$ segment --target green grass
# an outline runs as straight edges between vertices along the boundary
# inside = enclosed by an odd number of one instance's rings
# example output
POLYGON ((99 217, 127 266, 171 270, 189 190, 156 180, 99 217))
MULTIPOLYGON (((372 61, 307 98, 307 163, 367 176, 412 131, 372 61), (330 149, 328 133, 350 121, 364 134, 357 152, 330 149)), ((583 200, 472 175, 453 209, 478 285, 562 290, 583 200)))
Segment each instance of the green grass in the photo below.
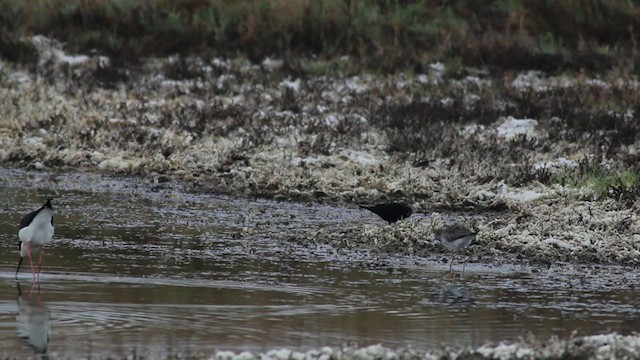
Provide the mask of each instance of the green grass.
POLYGON ((302 70, 307 74, 313 75, 324 76, 333 74, 340 73, 346 74, 352 72, 348 57, 344 59, 336 58, 332 59, 326 59, 314 60, 306 61, 301 64, 302 70))
MULTIPOLYGON (((285 0, 41 0, 22 1, 0 0, 0 42, 35 34, 42 34, 62 40, 72 51, 85 52, 94 49, 111 56, 133 61, 145 56, 156 56, 176 53, 189 54, 245 55, 256 62, 267 56, 294 54, 316 55, 328 59, 348 54, 364 66, 388 71, 422 66, 426 62, 460 58, 463 65, 495 65, 508 68, 593 68, 610 67, 612 61, 635 52, 640 29, 640 4, 623 0, 560 1, 493 0, 485 2, 408 0, 333 0, 315 1, 285 0), (594 53, 609 60, 582 62, 574 53, 587 55, 594 53), (552 66, 546 65, 549 53, 557 55, 552 66)), ((22 57, 9 55, 12 46, 0 46, 0 54, 11 59, 22 57)))
POLYGON ((639 179, 640 173, 634 169, 629 170, 624 170, 617 172, 606 173, 596 172, 587 174, 578 184, 589 186, 593 188, 600 199, 612 197, 618 200, 624 200, 625 193, 633 192, 637 192, 638 185, 640 184, 639 179), (623 199, 619 199, 619 197, 623 197, 623 199))

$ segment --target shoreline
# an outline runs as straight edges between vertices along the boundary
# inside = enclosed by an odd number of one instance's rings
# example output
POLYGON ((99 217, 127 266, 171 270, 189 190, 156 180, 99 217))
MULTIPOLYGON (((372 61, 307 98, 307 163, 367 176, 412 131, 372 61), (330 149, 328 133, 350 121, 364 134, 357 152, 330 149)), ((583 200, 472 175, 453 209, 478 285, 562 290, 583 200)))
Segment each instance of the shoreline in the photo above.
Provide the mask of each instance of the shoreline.
MULTIPOLYGON (((478 242, 485 255, 532 256, 579 263, 610 263, 631 266, 640 263, 640 228, 636 214, 640 203, 635 200, 635 175, 625 173, 625 163, 637 156, 635 143, 621 146, 611 155, 597 154, 601 147, 596 141, 580 142, 601 124, 591 118, 583 125, 570 117, 563 120, 550 113, 539 119, 519 119, 507 114, 519 109, 503 103, 529 95, 535 98, 563 88, 577 95, 582 88, 615 92, 640 83, 634 78, 621 83, 614 76, 608 80, 545 75, 535 72, 522 72, 511 82, 507 93, 490 93, 500 80, 478 70, 463 79, 446 78, 443 65, 434 64, 427 73, 380 76, 375 74, 292 77, 283 67, 283 61, 269 59, 256 66, 243 59, 164 58, 150 60, 128 79, 107 86, 97 78, 100 57, 86 57, 86 61, 73 65, 53 41, 40 55, 50 60, 37 73, 3 63, 0 93, 6 113, 0 119, 0 158, 5 165, 38 170, 69 169, 108 174, 137 175, 155 187, 174 180, 195 192, 352 206, 388 201, 405 201, 417 212, 442 216, 460 211, 477 216, 472 223, 480 231, 478 242), (183 60, 198 77, 172 79, 166 70, 183 60), (575 129, 558 128, 559 121, 574 121, 575 129)), ((338 247, 343 236, 355 239, 359 246, 367 246, 367 238, 373 238, 392 254, 405 245, 421 251, 433 247, 433 225, 408 223, 394 228, 382 227, 344 233, 321 232, 304 235, 316 241, 333 236, 338 247)), ((612 139, 623 135, 624 129, 604 134, 612 139)))
MULTIPOLYGON (((396 360, 453 358, 462 359, 549 359, 566 358, 629 359, 636 358, 640 348, 640 335, 620 335, 615 333, 586 336, 580 336, 574 333, 568 339, 561 339, 553 337, 546 341, 530 337, 514 342, 489 343, 473 349, 464 347, 456 348, 443 345, 438 348, 427 350, 420 350, 409 347, 393 349, 378 344, 361 347, 351 344, 340 347, 326 347, 305 351, 299 351, 282 348, 261 352, 255 352, 245 351, 239 352, 220 350, 211 354, 197 353, 170 353, 161 357, 148 357, 143 353, 135 351, 123 356, 113 354, 96 358, 125 359, 139 358, 160 359, 175 359, 184 358, 193 359, 244 360, 264 359, 277 360, 324 360, 328 359, 349 360, 372 360, 377 359, 396 360)), ((63 359, 68 358, 63 354, 52 353, 46 356, 50 359, 63 359)), ((12 355, 0 354, 0 358, 12 359, 12 355)))

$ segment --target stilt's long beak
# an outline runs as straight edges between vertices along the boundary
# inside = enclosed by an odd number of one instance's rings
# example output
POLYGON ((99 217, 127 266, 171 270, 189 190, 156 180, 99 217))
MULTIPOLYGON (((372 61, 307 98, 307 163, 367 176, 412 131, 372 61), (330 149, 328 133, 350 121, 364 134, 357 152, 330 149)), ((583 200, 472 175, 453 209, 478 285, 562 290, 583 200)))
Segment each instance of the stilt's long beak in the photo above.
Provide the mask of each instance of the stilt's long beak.
POLYGON ((24 257, 20 257, 16 272, 15 276, 17 279, 17 275, 19 271, 23 258, 24 257))

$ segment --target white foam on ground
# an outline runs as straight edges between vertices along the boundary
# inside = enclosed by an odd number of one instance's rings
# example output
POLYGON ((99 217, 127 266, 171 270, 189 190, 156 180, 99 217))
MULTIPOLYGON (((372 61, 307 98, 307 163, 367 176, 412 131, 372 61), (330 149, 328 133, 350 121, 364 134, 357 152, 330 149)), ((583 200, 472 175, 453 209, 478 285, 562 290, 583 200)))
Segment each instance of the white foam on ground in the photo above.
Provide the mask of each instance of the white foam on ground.
MULTIPOLYGON (((61 48, 61 44, 58 42, 41 35, 36 35, 32 37, 32 43, 36 48, 40 55, 40 63, 50 60, 57 64, 65 64, 71 66, 76 66, 86 64, 91 59, 87 56, 83 55, 67 55, 61 48)), ((105 59, 100 59, 103 64, 105 59)))
POLYGON ((636 335, 622 336, 615 333, 580 337, 573 336, 565 339, 553 337, 545 341, 532 338, 511 342, 501 342, 497 344, 488 343, 476 348, 444 346, 427 350, 417 350, 409 347, 393 349, 377 344, 364 347, 348 346, 337 348, 325 347, 304 352, 287 349, 276 349, 261 353, 222 351, 215 352, 209 359, 222 360, 368 360, 396 360, 458 358, 476 358, 480 356, 484 358, 506 360, 519 359, 576 358, 589 354, 595 354, 597 359, 625 359, 636 358, 640 350, 640 337, 636 335))
POLYGON ((533 164, 533 168, 537 170, 544 169, 556 170, 564 168, 574 168, 578 166, 578 162, 562 157, 558 158, 558 159, 551 161, 538 162, 533 164))
POLYGON ((534 137, 538 135, 536 128, 538 125, 538 121, 533 119, 518 119, 508 116, 497 129, 497 135, 506 139, 511 139, 517 136, 523 134, 529 137, 534 137))
POLYGON ((296 92, 300 91, 301 81, 298 77, 298 79, 292 81, 287 79, 288 80, 283 80, 280 85, 290 89, 296 92))
MULTIPOLYGON (((503 198, 509 199, 521 202, 529 202, 545 197, 546 193, 536 191, 527 189, 522 189, 518 188, 512 189, 506 184, 502 183, 498 191, 498 195, 503 198)), ((490 195, 485 193, 484 195, 490 195)))

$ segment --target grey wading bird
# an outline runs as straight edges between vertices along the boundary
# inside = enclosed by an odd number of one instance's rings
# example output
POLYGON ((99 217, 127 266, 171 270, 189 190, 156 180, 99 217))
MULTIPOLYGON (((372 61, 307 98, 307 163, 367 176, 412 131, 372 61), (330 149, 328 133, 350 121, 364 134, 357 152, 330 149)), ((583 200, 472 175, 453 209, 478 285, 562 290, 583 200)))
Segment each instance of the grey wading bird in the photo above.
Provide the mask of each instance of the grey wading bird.
MULTIPOLYGON (((457 224, 449 226, 446 226, 435 231, 435 237, 448 251, 456 252, 468 246, 471 242, 475 240, 477 233, 464 226, 457 224)), ((449 268, 452 270, 452 265, 455 258, 455 254, 452 256, 449 268)), ((463 267, 463 274, 466 264, 466 255, 465 257, 463 267)))
POLYGON ((20 242, 20 257, 15 276, 17 277, 22 262, 24 257, 28 257, 33 276, 39 279, 44 251, 44 246, 52 239, 54 232, 53 211, 50 197, 43 206, 36 210, 24 216, 20 223, 20 228, 18 234, 20 242), (33 260, 33 256, 39 253, 38 268, 37 274, 34 269, 33 260))
POLYGON ((400 220, 408 218, 412 213, 412 209, 410 206, 403 203, 384 203, 373 206, 360 206, 361 208, 366 209, 374 213, 390 224, 394 223, 400 220))

